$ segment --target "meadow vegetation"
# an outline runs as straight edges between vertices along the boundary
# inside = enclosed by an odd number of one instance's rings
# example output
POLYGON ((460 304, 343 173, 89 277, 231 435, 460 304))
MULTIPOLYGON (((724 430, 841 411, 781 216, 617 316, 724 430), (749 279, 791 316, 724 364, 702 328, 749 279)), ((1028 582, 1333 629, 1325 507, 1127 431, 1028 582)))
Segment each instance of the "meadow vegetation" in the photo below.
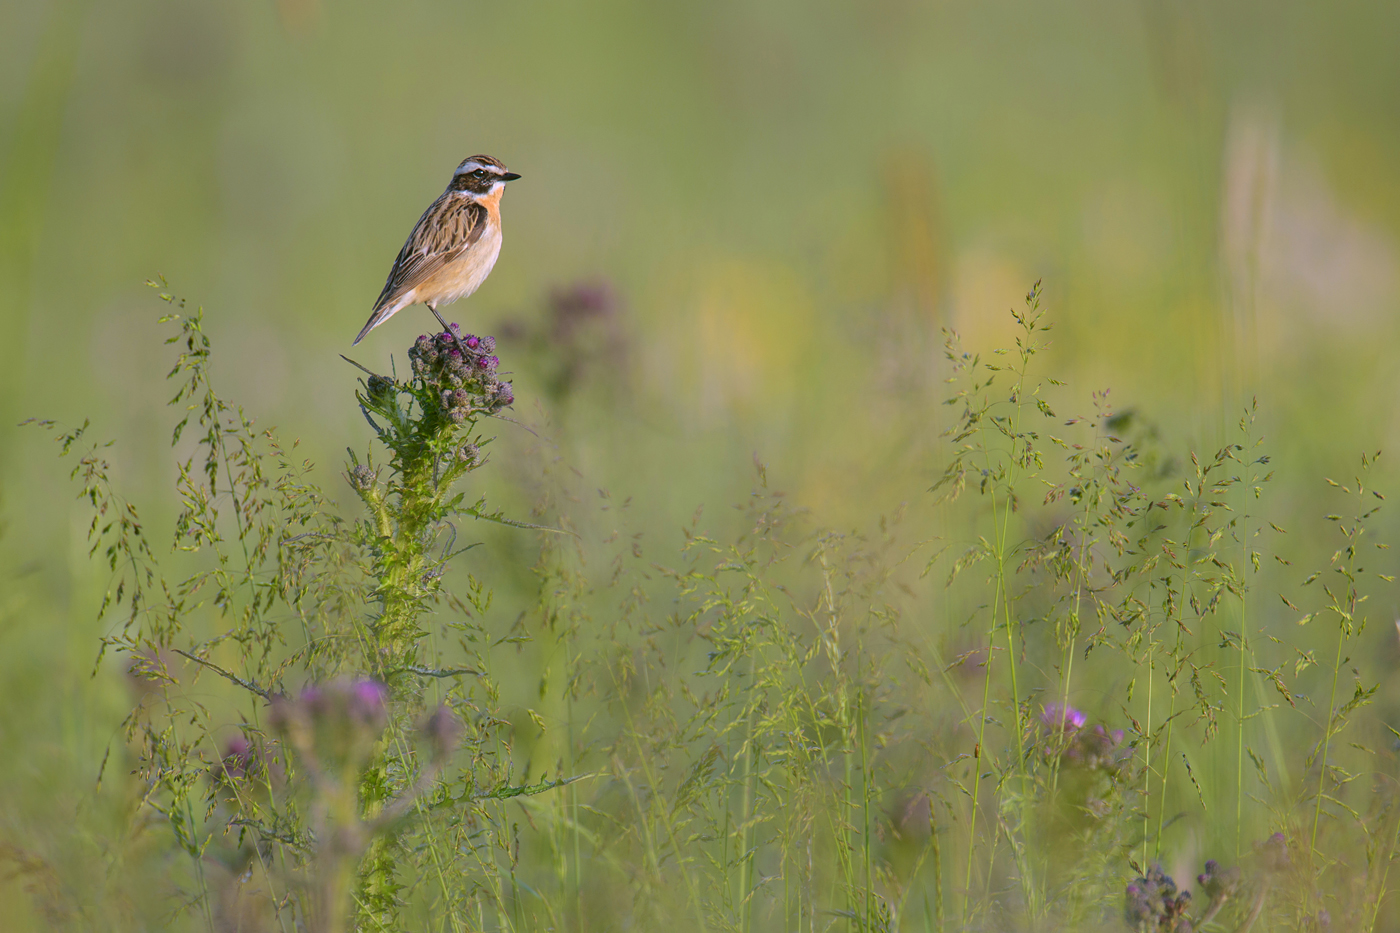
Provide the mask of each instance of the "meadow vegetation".
POLYGON ((1384 498, 1369 478, 1377 455, 1357 456, 1350 474, 1324 480, 1332 509, 1299 529, 1271 521, 1269 446, 1250 403, 1221 448, 1170 450, 1150 417, 1060 384, 1040 367, 1050 331, 1038 284, 1014 312, 1015 345, 974 349, 946 331, 948 455, 904 508, 855 529, 832 528, 788 498, 760 462, 738 523, 697 513, 673 541, 646 539, 612 493, 585 500, 561 457, 540 462, 534 515, 506 515, 473 489, 515 399, 493 339, 452 331, 418 338, 405 373, 365 371, 355 399, 369 430, 349 442, 343 476, 360 505, 348 513, 313 482, 313 466, 214 388, 201 316, 171 296, 173 441, 179 450, 173 547, 153 533, 117 486, 91 429, 49 425, 91 510, 90 555, 110 572, 100 664, 127 671, 134 703, 99 777, 129 791, 116 844, 99 856, 102 894, 77 903, 44 859, 16 848, 6 856, 53 927, 238 930, 554 930, 846 931, 1063 930, 1384 930, 1397 918, 1390 871, 1400 837, 1393 731, 1371 705, 1378 688, 1356 659, 1370 595, 1391 584, 1389 552, 1373 532, 1384 498), (518 537, 531 601, 503 610, 491 580, 455 568, 491 526, 518 537))

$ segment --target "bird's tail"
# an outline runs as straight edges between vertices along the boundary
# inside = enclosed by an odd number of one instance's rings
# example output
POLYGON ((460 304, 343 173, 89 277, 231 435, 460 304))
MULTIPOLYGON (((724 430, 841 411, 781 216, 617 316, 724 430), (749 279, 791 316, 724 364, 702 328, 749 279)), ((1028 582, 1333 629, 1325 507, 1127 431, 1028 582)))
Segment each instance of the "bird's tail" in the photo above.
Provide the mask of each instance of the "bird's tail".
POLYGON ((399 303, 393 303, 375 309, 365 325, 353 342, 352 346, 356 345, 374 328, 386 321, 403 306, 399 303))

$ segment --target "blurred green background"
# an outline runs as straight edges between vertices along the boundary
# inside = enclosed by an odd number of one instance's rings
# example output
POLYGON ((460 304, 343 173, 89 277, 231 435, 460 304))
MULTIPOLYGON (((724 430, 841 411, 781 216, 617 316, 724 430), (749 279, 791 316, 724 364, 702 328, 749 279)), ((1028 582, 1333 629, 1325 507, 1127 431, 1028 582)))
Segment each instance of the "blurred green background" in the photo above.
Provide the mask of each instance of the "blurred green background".
MULTIPOLYGON (((1055 329, 1047 372, 1069 383, 1064 413, 1091 413, 1091 389, 1148 415, 1174 444, 1215 450, 1252 394, 1279 473, 1267 497, 1280 522, 1314 512, 1319 480, 1395 439, 1400 271, 1400 5, 1392 3, 1020 2, 517 2, 43 2, 12 0, 0 7, 0 573, 0 843, 30 852, 37 841, 121 833, 123 816, 95 807, 92 781, 131 698, 115 666, 91 679, 103 574, 85 556, 86 515, 43 433, 14 426, 28 416, 95 422, 125 494, 141 506, 161 542, 174 508, 162 306, 142 282, 158 274, 205 311, 220 389, 319 463, 321 484, 338 491, 340 452, 369 438, 350 396, 358 373, 342 362, 407 232, 465 155, 490 153, 524 176, 504 198, 505 249, 486 286, 445 313, 471 330, 502 335, 501 358, 516 374, 517 413, 554 446, 522 430, 501 436, 491 496, 519 512, 531 508, 541 460, 558 455, 579 473, 581 488, 633 497, 633 522, 666 543, 699 504, 718 511, 748 491, 757 454, 774 484, 833 524, 865 522, 907 500, 917 521, 933 522, 927 488, 941 468, 942 326, 983 351, 1011 339, 1010 309, 1042 277, 1055 329), (602 296, 574 323, 568 289, 602 296)), ((350 355, 382 370, 430 321, 415 307, 379 329, 350 355)), ((32 922, 22 885, 47 883, 37 867, 0 887, 0 926, 32 922)))

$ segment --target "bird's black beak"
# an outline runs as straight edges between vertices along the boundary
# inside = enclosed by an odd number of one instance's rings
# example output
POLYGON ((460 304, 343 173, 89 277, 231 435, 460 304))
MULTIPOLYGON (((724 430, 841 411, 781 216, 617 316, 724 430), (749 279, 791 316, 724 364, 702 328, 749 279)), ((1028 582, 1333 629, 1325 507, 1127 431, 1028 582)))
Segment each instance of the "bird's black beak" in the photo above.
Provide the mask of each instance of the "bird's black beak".
POLYGON ((507 172, 500 176, 505 182, 516 180, 522 177, 519 173, 507 172))

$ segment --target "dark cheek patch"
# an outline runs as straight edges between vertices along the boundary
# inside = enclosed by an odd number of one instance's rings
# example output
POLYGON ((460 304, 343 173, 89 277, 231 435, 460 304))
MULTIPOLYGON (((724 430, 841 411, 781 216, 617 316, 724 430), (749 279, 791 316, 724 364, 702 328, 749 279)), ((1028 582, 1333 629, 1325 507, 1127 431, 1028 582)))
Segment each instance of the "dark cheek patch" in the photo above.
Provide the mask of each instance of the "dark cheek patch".
POLYGON ((452 186, 455 191, 468 191, 479 194, 488 193, 496 178, 491 177, 477 178, 468 173, 462 173, 455 176, 452 186))

